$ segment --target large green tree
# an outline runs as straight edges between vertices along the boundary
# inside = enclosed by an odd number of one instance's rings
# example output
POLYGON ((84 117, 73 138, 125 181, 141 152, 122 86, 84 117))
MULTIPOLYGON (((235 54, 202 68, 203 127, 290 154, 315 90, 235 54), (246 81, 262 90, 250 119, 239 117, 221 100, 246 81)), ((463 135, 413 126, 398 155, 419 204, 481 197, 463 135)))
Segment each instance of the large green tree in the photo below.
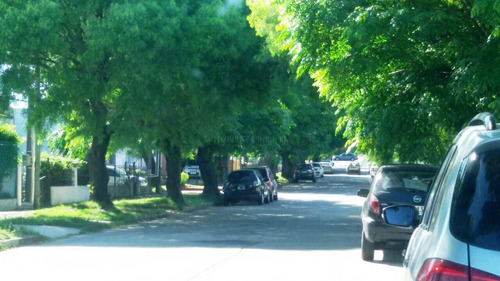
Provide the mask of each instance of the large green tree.
POLYGON ((260 34, 267 36, 271 49, 290 53, 294 66, 301 72, 310 73, 323 96, 327 97, 338 110, 339 118, 338 128, 349 139, 359 142, 358 148, 381 162, 397 160, 404 162, 424 161, 438 164, 450 139, 463 124, 477 112, 489 109, 497 111, 498 74, 499 70, 498 35, 498 20, 494 15, 499 12, 495 1, 443 1, 439 0, 411 1, 367 1, 363 0, 347 2, 329 0, 317 1, 267 1, 249 0, 255 25, 260 34))
MULTIPOLYGON (((46 117, 55 122, 62 122, 74 128, 75 134, 91 140, 91 146, 87 156, 89 164, 90 181, 94 188, 95 199, 104 204, 111 204, 107 188, 108 178, 105 165, 105 158, 110 141, 116 133, 133 132, 136 123, 127 122, 148 105, 140 102, 137 98, 150 92, 145 86, 152 86, 142 80, 149 71, 129 62, 140 60, 152 53, 143 53, 139 56, 129 50, 157 50, 161 47, 166 51, 163 60, 156 62, 167 67, 168 58, 175 56, 173 43, 177 42, 175 30, 180 28, 180 18, 183 14, 175 1, 61 1, 50 0, 34 1, 21 1, 13 0, 0 2, 0 61, 8 65, 8 69, 3 72, 4 90, 24 88, 23 93, 28 96, 31 107, 30 123, 45 122, 46 117)), ((168 77, 172 83, 176 77, 168 77)))

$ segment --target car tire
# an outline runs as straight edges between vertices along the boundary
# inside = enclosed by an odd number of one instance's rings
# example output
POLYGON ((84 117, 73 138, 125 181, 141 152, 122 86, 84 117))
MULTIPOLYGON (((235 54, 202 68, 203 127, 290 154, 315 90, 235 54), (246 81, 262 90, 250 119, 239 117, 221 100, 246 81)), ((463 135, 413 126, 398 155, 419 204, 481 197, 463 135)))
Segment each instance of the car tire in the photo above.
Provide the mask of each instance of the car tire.
POLYGON ((259 206, 260 205, 263 205, 265 202, 265 197, 263 191, 260 195, 260 197, 257 202, 259 206))
POLYGON ((369 241, 368 240, 365 235, 363 231, 362 234, 361 243, 362 259, 365 261, 373 261, 374 257, 374 243, 369 241))

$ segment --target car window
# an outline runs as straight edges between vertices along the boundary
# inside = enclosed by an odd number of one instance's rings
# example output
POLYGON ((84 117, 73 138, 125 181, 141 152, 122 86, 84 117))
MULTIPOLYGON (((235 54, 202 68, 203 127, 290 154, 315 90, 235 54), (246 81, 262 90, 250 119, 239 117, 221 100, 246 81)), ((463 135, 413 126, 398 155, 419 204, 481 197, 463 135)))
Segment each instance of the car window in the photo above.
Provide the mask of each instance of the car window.
POLYGON ((268 172, 267 174, 267 169, 265 168, 256 168, 258 169, 254 169, 257 170, 259 172, 259 176, 261 176, 263 180, 268 181, 269 181, 268 172))
POLYGON ((410 189, 423 191, 427 192, 430 184, 435 176, 435 172, 431 170, 411 170, 401 171, 390 171, 382 173, 376 180, 376 188, 379 190, 388 190, 398 188, 410 189))
POLYGON ((313 167, 309 164, 301 164, 296 167, 300 170, 305 170, 310 169, 313 167))
POLYGON ((437 212, 434 210, 438 210, 441 204, 442 198, 444 194, 444 188, 442 188, 442 184, 446 176, 449 172, 453 165, 451 165, 456 157, 457 153, 457 145, 452 145, 449 149, 442 164, 436 177, 431 186, 430 190, 425 206, 422 222, 423 226, 427 229, 432 228, 433 224, 436 220, 437 212))
POLYGON ((252 181, 256 180, 255 174, 253 172, 249 171, 234 171, 228 175, 228 181, 234 182, 237 181, 252 181))
POLYGON ((464 158, 461 164, 452 203, 450 222, 450 231, 456 238, 464 242, 480 247, 500 252, 500 142, 496 140, 494 148, 489 145, 485 150, 481 146, 464 158))

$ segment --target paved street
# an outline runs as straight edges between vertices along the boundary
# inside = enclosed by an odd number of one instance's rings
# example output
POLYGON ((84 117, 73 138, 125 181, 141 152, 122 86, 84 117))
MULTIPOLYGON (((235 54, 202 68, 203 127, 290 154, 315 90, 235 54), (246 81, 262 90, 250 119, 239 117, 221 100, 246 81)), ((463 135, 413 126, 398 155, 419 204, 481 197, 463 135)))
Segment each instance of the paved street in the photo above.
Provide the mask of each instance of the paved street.
POLYGON ((24 280, 251 280, 402 280, 401 259, 399 254, 384 257, 382 251, 376 251, 375 262, 363 262, 360 256, 360 238, 361 226, 359 216, 362 198, 355 196, 359 187, 368 187, 370 182, 369 176, 345 175, 338 172, 334 175, 327 175, 316 183, 305 182, 289 185, 281 191, 279 201, 260 206, 252 202, 245 202, 225 207, 216 207, 124 228, 93 234, 75 236, 45 244, 0 252, 0 263, 3 275, 16 276, 24 280))

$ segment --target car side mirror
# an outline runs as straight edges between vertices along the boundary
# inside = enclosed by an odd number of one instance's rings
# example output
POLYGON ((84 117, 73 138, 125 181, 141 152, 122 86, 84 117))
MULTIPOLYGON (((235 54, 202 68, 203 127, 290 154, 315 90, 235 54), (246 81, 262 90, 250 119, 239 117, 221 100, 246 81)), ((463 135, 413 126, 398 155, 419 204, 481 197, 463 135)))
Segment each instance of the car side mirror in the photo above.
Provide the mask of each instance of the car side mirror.
POLYGON ((365 198, 367 197, 369 193, 369 189, 360 189, 357 194, 357 195, 361 197, 365 197, 365 198))
POLYGON ((385 208, 383 211, 383 218, 386 223, 390 225, 402 227, 408 227, 413 225, 416 218, 416 211, 415 207, 406 205, 396 205, 385 208))

